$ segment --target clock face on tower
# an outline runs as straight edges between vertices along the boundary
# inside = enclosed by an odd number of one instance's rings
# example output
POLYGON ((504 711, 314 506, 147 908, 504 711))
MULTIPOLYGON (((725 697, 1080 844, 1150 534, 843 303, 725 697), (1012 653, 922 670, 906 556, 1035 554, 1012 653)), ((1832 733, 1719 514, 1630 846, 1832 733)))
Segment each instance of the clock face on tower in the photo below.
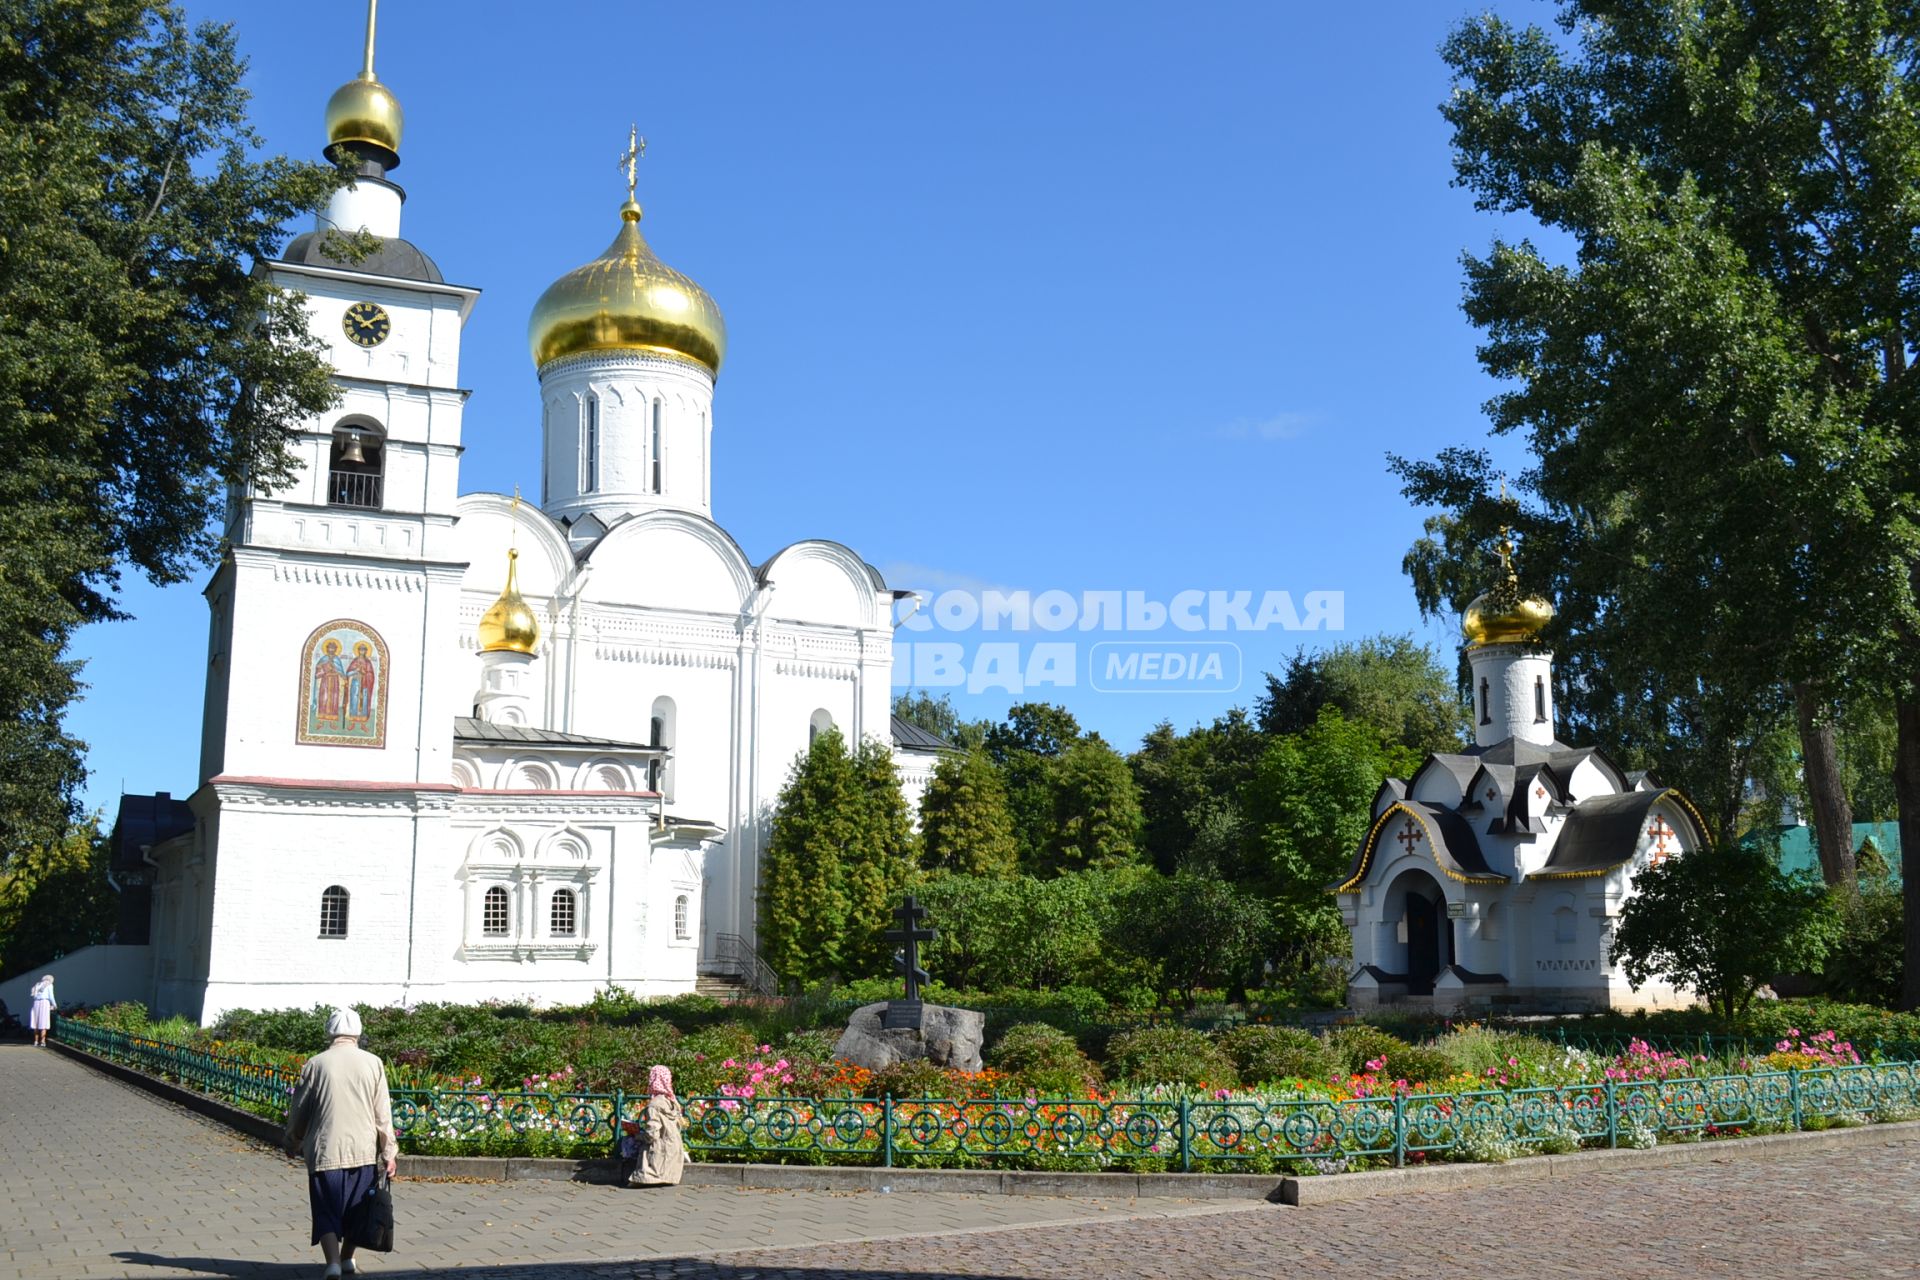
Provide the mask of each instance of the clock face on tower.
POLYGON ((349 340, 364 348, 371 348, 384 341, 390 332, 391 324, 389 315, 382 307, 372 302, 363 301, 352 304, 346 309, 343 319, 343 329, 349 340))

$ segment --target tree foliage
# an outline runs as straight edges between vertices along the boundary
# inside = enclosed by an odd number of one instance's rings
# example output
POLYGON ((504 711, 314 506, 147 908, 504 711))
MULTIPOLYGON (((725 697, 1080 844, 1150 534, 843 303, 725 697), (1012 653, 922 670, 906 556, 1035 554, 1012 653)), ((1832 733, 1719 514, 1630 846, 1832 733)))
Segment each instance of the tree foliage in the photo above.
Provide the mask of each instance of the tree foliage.
POLYGON ((1119 903, 1141 873, 1128 867, 1115 871, 1074 872, 1047 879, 1026 875, 1010 877, 937 874, 922 884, 919 893, 940 936, 927 948, 928 966, 936 978, 953 986, 985 990, 1090 987, 1119 996, 1137 980, 1138 972, 1111 956, 1107 939, 1114 926, 1119 903))
POLYGON ((1634 876, 1633 892, 1622 908, 1611 952, 1636 988, 1654 977, 1693 991, 1723 1020, 1744 1013, 1758 988, 1779 973, 1817 970, 1838 939, 1841 924, 1821 887, 1785 875, 1769 855, 1737 845, 1708 846, 1644 869, 1634 876))
POLYGON ((190 30, 178 5, 137 0, 20 0, 0 11, 0 454, 1 562, 7 570, 0 620, 12 646, 0 674, 0 857, 61 838, 82 773, 78 744, 61 729, 62 712, 78 691, 78 673, 64 649, 78 624, 117 616, 113 592, 127 564, 161 583, 181 580, 215 550, 211 522, 232 483, 269 484, 290 474, 289 437, 296 423, 333 403, 329 371, 297 301, 250 270, 278 252, 287 220, 320 204, 337 177, 331 168, 256 157, 232 30, 208 24, 190 30))
POLYGON ((117 914, 117 898, 108 879, 109 849, 95 817, 75 825, 61 841, 32 847, 15 856, 0 873, 0 980, 11 977, 108 938, 117 914))
POLYGON ((1346 719, 1372 725, 1384 738, 1421 756, 1433 752, 1458 750, 1464 745, 1467 721, 1459 690, 1430 649, 1416 643, 1410 635, 1373 636, 1311 654, 1302 649, 1290 658, 1284 673, 1266 675, 1266 690, 1255 705, 1260 731, 1271 736, 1302 733, 1313 726, 1325 706, 1338 709, 1346 719))
POLYGON ((1196 871, 1181 871, 1170 877, 1146 872, 1120 904, 1110 939, 1113 945, 1151 963, 1161 992, 1190 1011, 1203 987, 1247 987, 1256 976, 1267 945, 1268 914, 1262 901, 1219 877, 1196 871))
POLYGON ((923 862, 928 869, 941 869, 973 875, 1011 875, 1017 870, 1018 848, 1007 806, 1006 789, 992 760, 980 749, 945 756, 938 761, 921 802, 923 862))
POLYGON ((759 938, 766 961, 785 978, 804 982, 835 977, 881 976, 891 953, 880 937, 914 871, 914 842, 908 812, 887 747, 871 739, 850 753, 836 728, 820 733, 797 761, 777 801, 761 872, 759 938))
POLYGON ((968 721, 963 719, 946 693, 936 697, 924 691, 909 691, 896 694, 892 708, 893 714, 957 747, 970 750, 982 746, 990 721, 968 721))
POLYGON ((1117 867, 1137 861, 1141 814, 1137 791, 1125 759, 1094 734, 1070 746, 1051 764, 1050 777, 1053 800, 1053 821, 1038 869, 1045 873, 1117 867))

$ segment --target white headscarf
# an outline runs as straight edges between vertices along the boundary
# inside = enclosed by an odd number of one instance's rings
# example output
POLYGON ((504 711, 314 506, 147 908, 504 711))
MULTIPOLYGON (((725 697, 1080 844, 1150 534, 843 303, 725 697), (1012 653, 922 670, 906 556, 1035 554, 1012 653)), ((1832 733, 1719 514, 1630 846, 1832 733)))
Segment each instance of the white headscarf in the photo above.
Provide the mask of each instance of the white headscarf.
POLYGON ((52 999, 54 990, 54 977, 50 974, 46 974, 37 982, 31 990, 31 996, 36 999, 43 998, 52 999))
POLYGON ((328 1020, 326 1031, 329 1038, 346 1037, 359 1038, 362 1034, 362 1022, 356 1011, 350 1008, 336 1008, 328 1020))

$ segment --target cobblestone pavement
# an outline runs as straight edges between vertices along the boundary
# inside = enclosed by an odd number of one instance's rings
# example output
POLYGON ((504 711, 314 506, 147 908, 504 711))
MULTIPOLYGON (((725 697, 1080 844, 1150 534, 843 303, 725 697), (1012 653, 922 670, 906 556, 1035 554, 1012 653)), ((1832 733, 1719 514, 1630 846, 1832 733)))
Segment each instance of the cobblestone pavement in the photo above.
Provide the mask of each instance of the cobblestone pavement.
MULTIPOLYGON (((321 1275, 318 1250, 309 1247, 305 1177, 298 1162, 50 1050, 0 1044, 0 1279, 215 1276, 281 1279, 321 1275)), ((595 1274, 594 1263, 761 1247, 947 1233, 1015 1225, 1216 1214, 1239 1206, 1180 1200, 1110 1200, 919 1193, 798 1192, 699 1187, 634 1190, 560 1182, 465 1183, 401 1180, 394 1187, 402 1252, 364 1259, 368 1277, 493 1276, 540 1280, 595 1274)), ((633 1275, 631 1262, 609 1274, 633 1275)))
MULTIPOLYGON (((1920 1138, 1864 1136, 1844 1147, 1773 1159, 1732 1157, 1705 1165, 1584 1175, 1505 1187, 1417 1194, 1302 1210, 1244 1202, 1124 1201, 681 1188, 649 1193, 549 1183, 401 1183, 397 1188, 405 1252, 368 1261, 368 1276, 476 1280, 876 1280, 880 1278, 1058 1280, 1114 1276, 1204 1280, 1226 1277, 1585 1277, 1767 1276, 1791 1272, 1864 1277, 1920 1277, 1920 1138)), ((0 1047, 0 1279, 78 1276, 317 1277, 305 1239, 304 1189, 296 1164, 52 1053, 0 1047)))

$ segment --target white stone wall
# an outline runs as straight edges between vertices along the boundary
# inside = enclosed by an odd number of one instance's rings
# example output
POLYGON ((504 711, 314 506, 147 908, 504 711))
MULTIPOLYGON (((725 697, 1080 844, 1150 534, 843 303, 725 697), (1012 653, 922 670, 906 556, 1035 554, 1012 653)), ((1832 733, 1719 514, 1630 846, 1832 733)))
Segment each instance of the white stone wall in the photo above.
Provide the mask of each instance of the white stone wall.
POLYGON ((1485 644, 1469 647, 1468 656, 1473 674, 1473 713, 1477 745, 1489 747, 1511 738, 1539 745, 1550 745, 1554 740, 1554 713, 1551 654, 1518 645, 1485 644))

